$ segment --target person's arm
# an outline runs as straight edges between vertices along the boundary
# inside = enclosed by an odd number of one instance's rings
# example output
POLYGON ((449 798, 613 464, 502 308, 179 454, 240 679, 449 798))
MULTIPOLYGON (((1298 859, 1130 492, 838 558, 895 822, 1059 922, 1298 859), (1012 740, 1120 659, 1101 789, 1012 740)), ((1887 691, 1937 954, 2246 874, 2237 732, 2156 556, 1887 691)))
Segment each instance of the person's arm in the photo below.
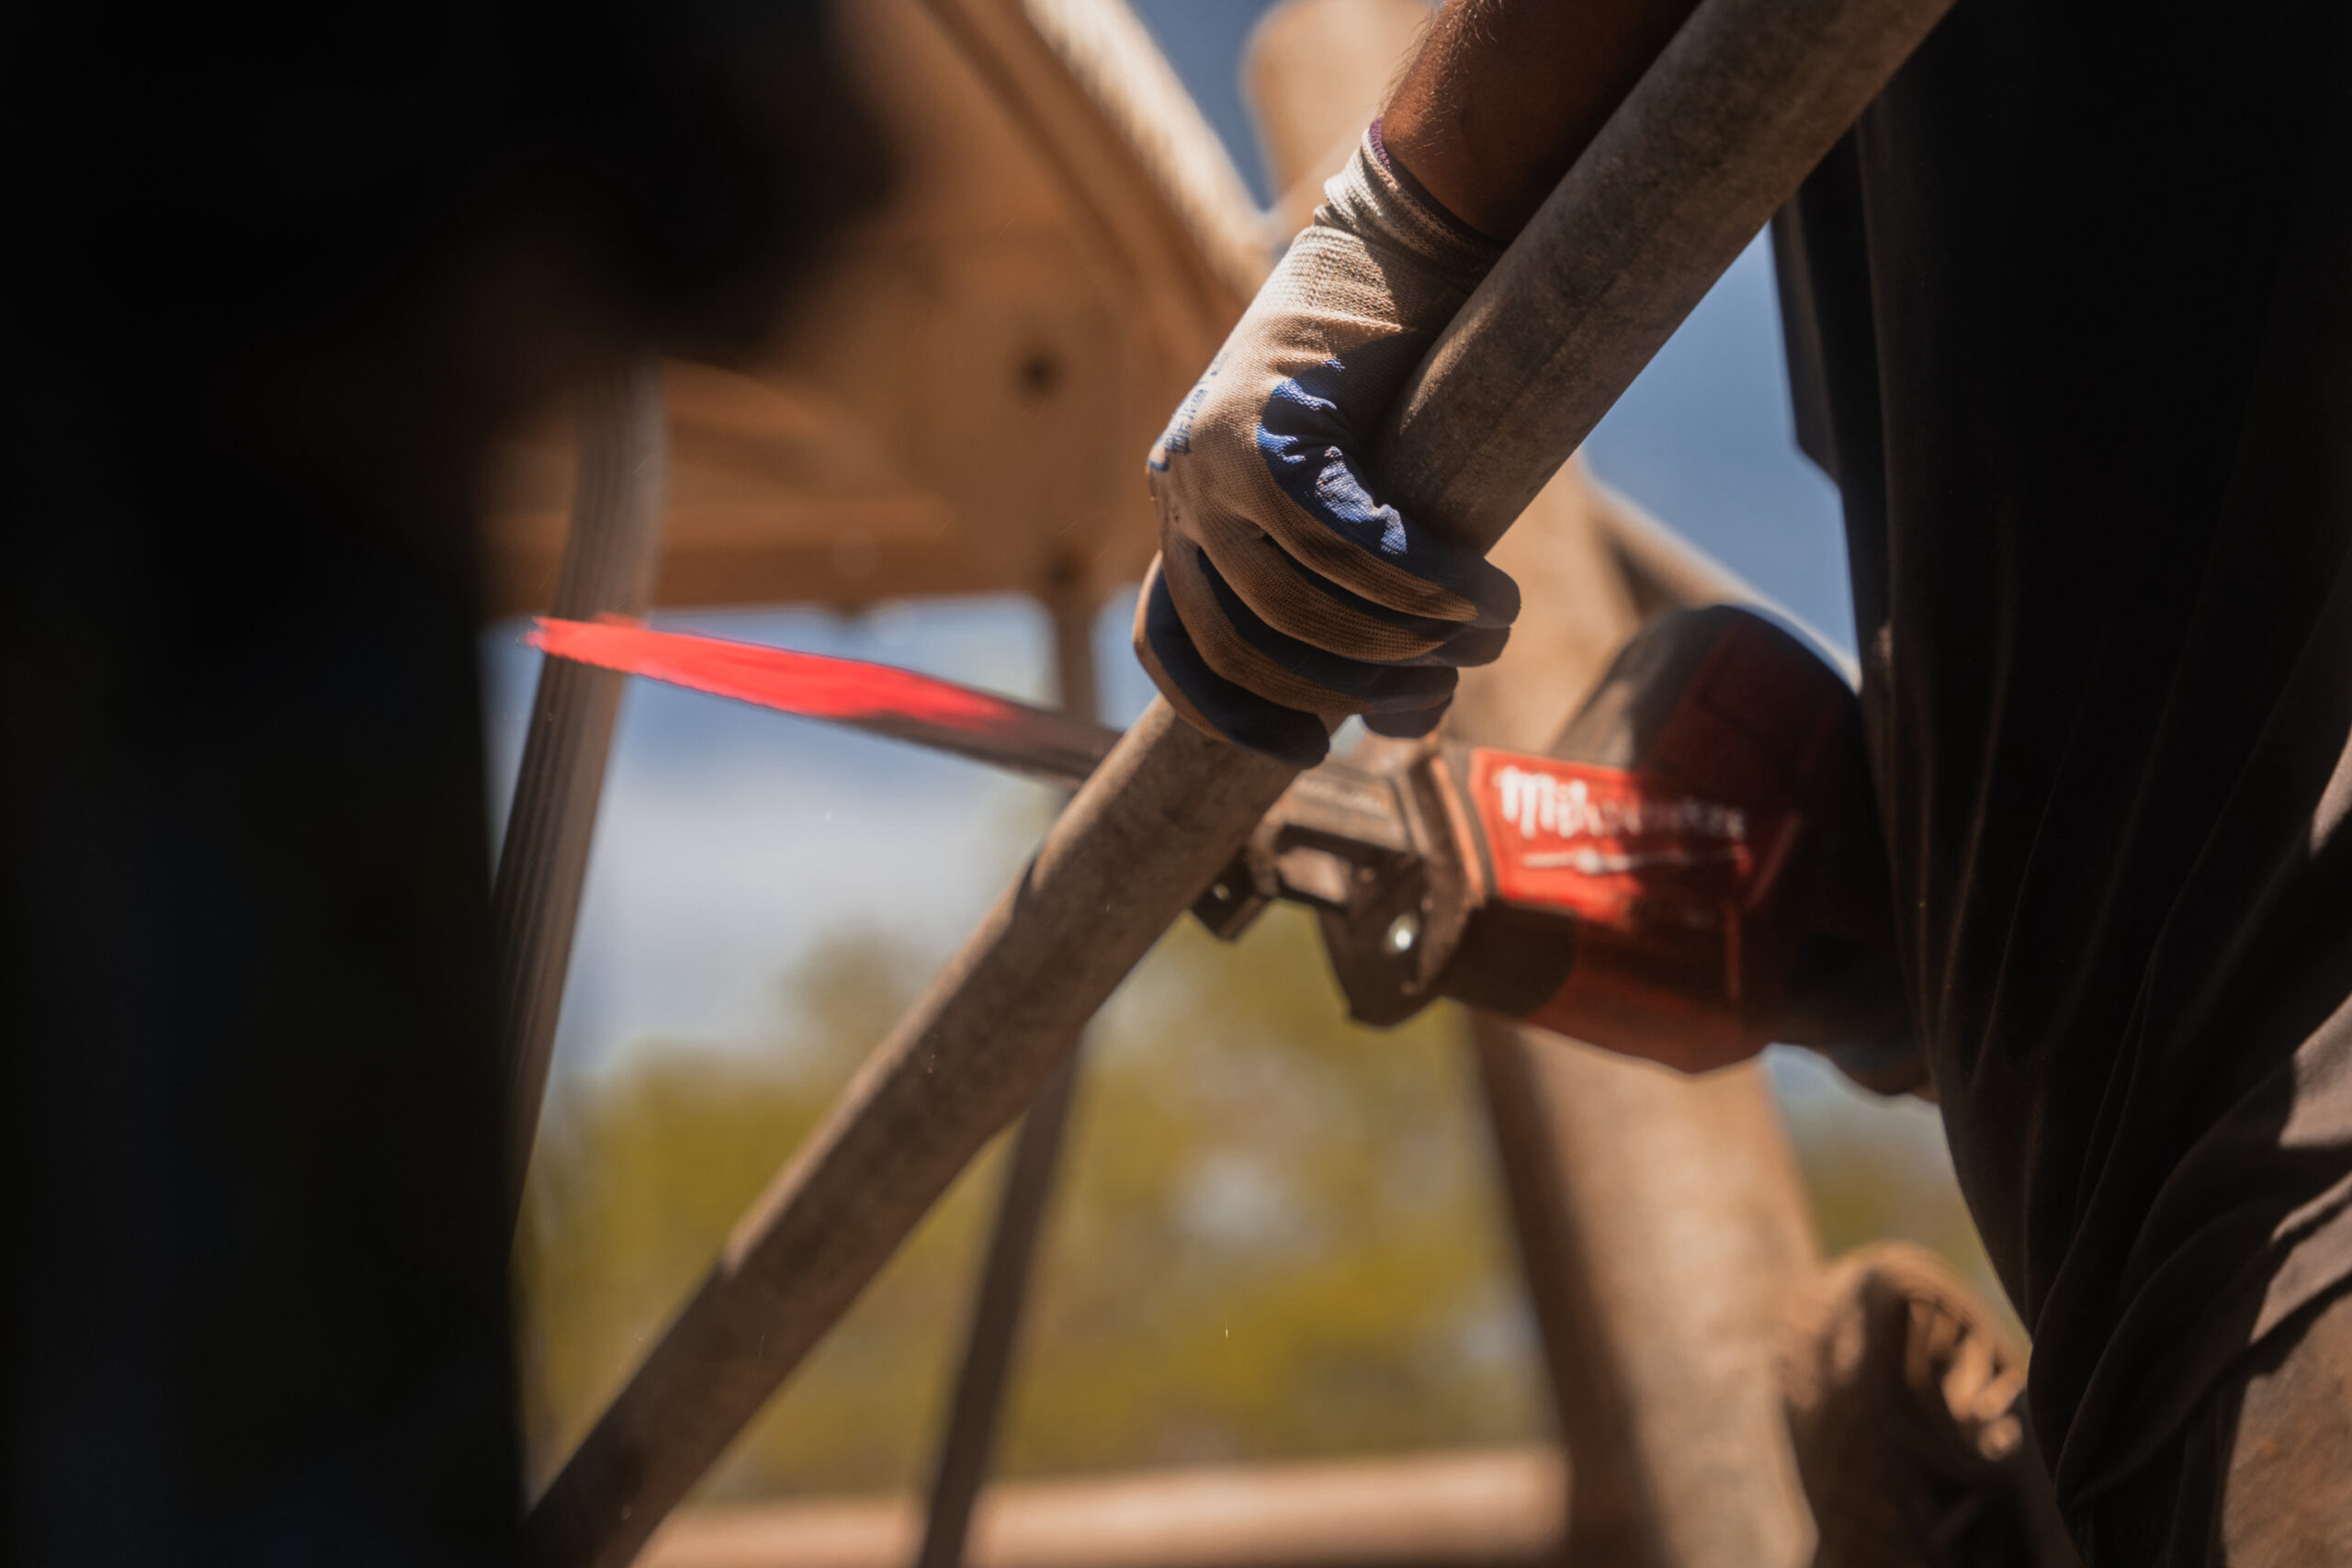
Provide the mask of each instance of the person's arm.
POLYGON ((1500 241, 1515 236, 1689 15, 1697 0, 1454 0, 1438 12, 1417 56, 1392 94, 1380 121, 1385 146, 1436 201, 1471 228, 1500 241))
POLYGON ((1457 0, 1442 10, 1382 119, 1374 126, 1155 446, 1148 465, 1162 551, 1144 587, 1135 635, 1138 657, 1177 710, 1199 728, 1306 767, 1326 753, 1328 731, 1351 714, 1385 736, 1422 736, 1441 721, 1462 668, 1493 660, 1519 608, 1515 584, 1484 559, 1383 503, 1365 443, 1422 355, 1676 29, 1694 0, 1457 0))

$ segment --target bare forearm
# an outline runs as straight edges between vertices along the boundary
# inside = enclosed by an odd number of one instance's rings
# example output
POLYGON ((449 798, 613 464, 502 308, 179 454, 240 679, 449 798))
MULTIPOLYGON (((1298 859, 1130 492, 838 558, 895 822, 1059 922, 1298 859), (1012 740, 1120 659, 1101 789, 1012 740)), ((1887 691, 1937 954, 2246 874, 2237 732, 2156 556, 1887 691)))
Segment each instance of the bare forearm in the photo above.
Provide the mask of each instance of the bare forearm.
POLYGON ((1689 14, 1697 0, 1448 0, 1383 114, 1382 135, 1387 152, 1453 214, 1486 235, 1507 240, 1519 231, 1689 14))

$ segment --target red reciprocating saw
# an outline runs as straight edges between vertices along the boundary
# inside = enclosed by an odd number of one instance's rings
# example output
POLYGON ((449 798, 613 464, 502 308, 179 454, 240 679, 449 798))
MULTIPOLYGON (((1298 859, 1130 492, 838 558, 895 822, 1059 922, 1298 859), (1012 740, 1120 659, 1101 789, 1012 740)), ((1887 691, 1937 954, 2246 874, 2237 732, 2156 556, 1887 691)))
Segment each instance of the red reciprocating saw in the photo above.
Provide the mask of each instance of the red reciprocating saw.
MULTIPOLYGON (((1883 1093, 1926 1087, 1893 948, 1888 885, 1853 691, 1815 652, 1770 621, 1741 608, 1723 606, 1663 614, 1629 641, 1550 751, 1542 757, 1452 742, 1376 742, 1302 775, 1193 908, 1204 926, 1229 940, 1275 898, 1313 906, 1352 1017, 1385 1026, 1445 996, 1610 1048, 1696 1070, 1740 1059, 1771 1040, 1810 1044, 1883 1093)), ((1075 784, 1117 738, 1110 728, 896 669, 616 624, 543 621, 528 639, 552 654, 854 726, 1075 784)))

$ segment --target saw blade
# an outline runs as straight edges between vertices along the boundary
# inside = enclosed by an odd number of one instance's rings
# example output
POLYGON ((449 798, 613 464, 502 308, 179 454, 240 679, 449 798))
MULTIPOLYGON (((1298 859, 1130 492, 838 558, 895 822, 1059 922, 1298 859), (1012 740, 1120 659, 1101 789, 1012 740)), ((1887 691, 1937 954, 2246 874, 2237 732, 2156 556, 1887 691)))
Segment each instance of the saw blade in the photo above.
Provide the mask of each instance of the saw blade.
POLYGON ((649 627, 617 620, 586 622, 540 616, 523 641, 548 655, 899 739, 1074 787, 1084 781, 1113 748, 1120 733, 1106 726, 889 666, 649 627))

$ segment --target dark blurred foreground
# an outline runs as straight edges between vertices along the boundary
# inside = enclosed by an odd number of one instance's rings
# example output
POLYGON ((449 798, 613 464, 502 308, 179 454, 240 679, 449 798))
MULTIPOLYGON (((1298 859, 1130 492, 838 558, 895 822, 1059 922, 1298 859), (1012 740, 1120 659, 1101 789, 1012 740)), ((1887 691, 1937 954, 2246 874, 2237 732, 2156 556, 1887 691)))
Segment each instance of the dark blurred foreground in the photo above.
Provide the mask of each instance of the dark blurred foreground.
POLYGON ((289 22, 266 8, 13 6, 4 25, 9 557, 0 582, 0 969, 7 1051, 6 1557, 33 1563, 505 1562, 520 1495, 488 976, 473 513, 485 446, 514 419, 597 368, 656 345, 723 358, 754 344, 821 236, 880 181, 870 137, 834 81, 819 7, 795 0, 537 6, 511 3, 317 7, 289 22))

